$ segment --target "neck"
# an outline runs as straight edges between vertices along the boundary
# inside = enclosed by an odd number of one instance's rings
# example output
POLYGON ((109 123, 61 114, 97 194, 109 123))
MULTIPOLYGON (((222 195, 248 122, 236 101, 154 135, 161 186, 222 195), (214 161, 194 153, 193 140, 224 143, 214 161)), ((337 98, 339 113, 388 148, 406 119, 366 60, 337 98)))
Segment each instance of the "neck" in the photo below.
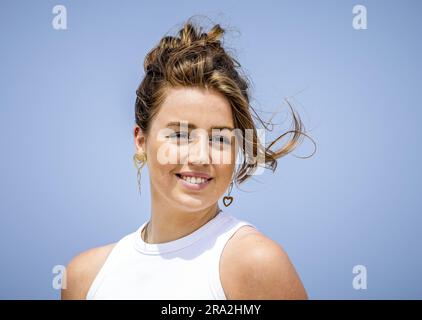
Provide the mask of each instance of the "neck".
POLYGON ((178 210, 165 205, 163 202, 162 198, 158 201, 152 201, 151 216, 146 229, 147 239, 144 238, 145 242, 157 244, 176 240, 190 234, 214 218, 220 209, 217 203, 204 209, 196 211, 188 211, 178 210))

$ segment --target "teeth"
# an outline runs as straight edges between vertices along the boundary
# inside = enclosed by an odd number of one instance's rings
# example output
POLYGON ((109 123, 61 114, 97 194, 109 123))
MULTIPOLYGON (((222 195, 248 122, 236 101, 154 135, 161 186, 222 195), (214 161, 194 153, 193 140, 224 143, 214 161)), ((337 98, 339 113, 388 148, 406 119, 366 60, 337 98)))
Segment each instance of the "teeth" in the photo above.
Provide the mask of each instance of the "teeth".
POLYGON ((183 180, 184 180, 192 184, 198 184, 203 183, 207 181, 207 179, 198 177, 193 177, 181 176, 183 180))

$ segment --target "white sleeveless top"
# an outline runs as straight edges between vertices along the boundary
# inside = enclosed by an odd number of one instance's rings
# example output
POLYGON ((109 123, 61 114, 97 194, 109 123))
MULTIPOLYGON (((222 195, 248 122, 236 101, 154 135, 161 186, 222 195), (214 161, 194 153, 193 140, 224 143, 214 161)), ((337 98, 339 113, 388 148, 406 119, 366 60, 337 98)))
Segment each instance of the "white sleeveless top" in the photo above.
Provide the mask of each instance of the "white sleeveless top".
POLYGON ((150 299, 157 300, 166 299, 170 300, 183 299, 199 300, 204 299, 213 299, 222 300, 226 298, 220 279, 219 264, 221 255, 225 246, 228 241, 241 226, 248 225, 256 228, 253 224, 236 218, 232 215, 220 209, 219 213, 205 224, 190 234, 181 238, 166 243, 152 244, 144 242, 141 236, 141 232, 147 223, 147 220, 137 230, 121 239, 113 248, 91 285, 85 299, 150 299))

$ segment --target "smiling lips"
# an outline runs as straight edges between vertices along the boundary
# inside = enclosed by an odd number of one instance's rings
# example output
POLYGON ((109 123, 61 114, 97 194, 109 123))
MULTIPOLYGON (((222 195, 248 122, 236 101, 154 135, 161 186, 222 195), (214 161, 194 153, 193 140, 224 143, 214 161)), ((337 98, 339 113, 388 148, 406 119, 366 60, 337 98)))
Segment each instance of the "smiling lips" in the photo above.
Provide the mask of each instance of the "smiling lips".
POLYGON ((213 178, 211 178, 208 174, 202 173, 187 172, 184 172, 176 174, 178 181, 180 181, 183 186, 190 190, 201 190, 205 188, 210 182, 213 178))

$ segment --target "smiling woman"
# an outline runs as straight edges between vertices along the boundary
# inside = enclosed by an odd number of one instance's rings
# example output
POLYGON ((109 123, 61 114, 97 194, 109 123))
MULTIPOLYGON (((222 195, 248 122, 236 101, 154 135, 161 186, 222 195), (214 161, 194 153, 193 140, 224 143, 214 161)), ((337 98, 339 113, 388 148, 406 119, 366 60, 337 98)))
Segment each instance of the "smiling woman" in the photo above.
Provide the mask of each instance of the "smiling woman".
POLYGON ((146 56, 144 66, 146 73, 136 92, 134 139, 136 151, 134 159, 138 169, 138 179, 145 164, 150 172, 151 208, 150 219, 116 243, 86 251, 72 259, 67 268, 67 288, 62 291, 62 299, 306 299, 307 295, 298 275, 283 248, 258 230, 252 223, 237 218, 219 207, 218 202, 228 188, 228 195, 224 196, 223 203, 227 208, 233 201, 230 192, 234 184, 242 183, 253 174, 260 163, 275 171, 278 159, 293 150, 298 143, 302 127, 299 117, 293 112, 294 123, 293 138, 280 149, 275 151, 270 148, 288 132, 266 145, 259 140, 253 116, 264 124, 249 104, 248 82, 240 73, 240 64, 223 48, 221 40, 224 30, 217 24, 207 33, 189 19, 175 36, 165 36, 146 56), (236 168, 238 157, 243 159, 236 168))

